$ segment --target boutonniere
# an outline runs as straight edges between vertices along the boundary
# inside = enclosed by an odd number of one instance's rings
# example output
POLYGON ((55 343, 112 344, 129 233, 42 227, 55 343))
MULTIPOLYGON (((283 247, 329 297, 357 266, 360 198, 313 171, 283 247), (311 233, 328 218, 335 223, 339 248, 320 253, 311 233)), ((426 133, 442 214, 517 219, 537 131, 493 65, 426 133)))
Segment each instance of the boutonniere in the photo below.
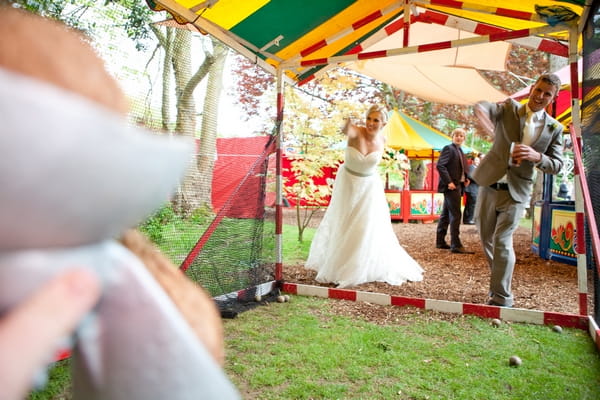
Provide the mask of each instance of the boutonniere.
POLYGON ((552 122, 547 125, 550 130, 551 131, 555 130, 557 128, 557 124, 553 122, 552 122))

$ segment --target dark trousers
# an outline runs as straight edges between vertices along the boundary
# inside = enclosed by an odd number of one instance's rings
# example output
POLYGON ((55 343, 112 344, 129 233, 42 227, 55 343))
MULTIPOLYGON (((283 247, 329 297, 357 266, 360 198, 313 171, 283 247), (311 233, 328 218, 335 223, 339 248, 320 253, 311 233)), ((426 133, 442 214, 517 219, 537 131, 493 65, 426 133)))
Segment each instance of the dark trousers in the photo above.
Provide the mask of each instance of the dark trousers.
POLYGON ((461 198, 462 196, 460 188, 444 192, 444 202, 442 212, 439 219, 436 232, 436 244, 439 245, 445 243, 445 238, 448 231, 448 226, 450 229, 450 247, 455 248, 462 247, 459 235, 460 231, 461 215, 461 198))
POLYGON ((477 193, 465 192, 466 201, 465 202, 465 206, 463 214, 463 223, 469 223, 474 221, 474 214, 475 206, 477 199, 477 193))

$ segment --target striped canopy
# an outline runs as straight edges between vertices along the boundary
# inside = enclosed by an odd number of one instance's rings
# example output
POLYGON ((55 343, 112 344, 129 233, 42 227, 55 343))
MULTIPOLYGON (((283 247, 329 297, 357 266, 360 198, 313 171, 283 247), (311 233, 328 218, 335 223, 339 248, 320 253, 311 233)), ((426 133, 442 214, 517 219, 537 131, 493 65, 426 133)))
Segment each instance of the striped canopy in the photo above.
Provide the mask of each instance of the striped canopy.
MULTIPOLYGON (((453 139, 432 127, 425 124, 397 110, 393 110, 383 131, 387 138, 387 145, 392 148, 403 151, 409 159, 437 159, 444 146, 451 144, 453 139)), ((472 149, 462 145, 463 152, 467 154, 472 152, 472 149)))
POLYGON ((584 0, 479 0, 470 2, 454 0, 412 0, 408 1, 386 0, 306 0, 299 2, 283 0, 146 0, 153 10, 168 10, 179 23, 191 23, 202 31, 209 33, 271 72, 281 67, 291 82, 301 84, 312 79, 323 66, 344 62, 420 52, 495 41, 508 41, 562 56, 568 56, 569 25, 581 32, 580 20, 585 11, 584 0), (457 27, 481 35, 474 39, 442 42, 369 52, 364 51, 361 43, 370 38, 382 38, 401 29, 410 37, 410 25, 416 21, 457 27))

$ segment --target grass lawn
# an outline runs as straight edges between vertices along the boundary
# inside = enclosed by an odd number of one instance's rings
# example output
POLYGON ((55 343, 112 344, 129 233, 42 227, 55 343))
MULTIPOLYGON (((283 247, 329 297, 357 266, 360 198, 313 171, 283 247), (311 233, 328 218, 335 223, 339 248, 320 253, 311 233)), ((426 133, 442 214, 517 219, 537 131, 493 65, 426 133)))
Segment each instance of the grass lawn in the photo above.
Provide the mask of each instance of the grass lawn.
POLYGON ((511 323, 504 323, 495 329, 488 320, 469 316, 458 316, 450 322, 431 318, 428 312, 416 311, 390 325, 382 326, 331 313, 328 306, 332 300, 295 296, 290 303, 276 303, 243 313, 237 319, 225 321, 227 349, 227 373, 247 399, 511 399, 600 399, 600 356, 586 331, 566 328, 561 334, 546 326, 511 323), (509 367, 509 357, 517 354, 524 362, 518 367, 509 367))

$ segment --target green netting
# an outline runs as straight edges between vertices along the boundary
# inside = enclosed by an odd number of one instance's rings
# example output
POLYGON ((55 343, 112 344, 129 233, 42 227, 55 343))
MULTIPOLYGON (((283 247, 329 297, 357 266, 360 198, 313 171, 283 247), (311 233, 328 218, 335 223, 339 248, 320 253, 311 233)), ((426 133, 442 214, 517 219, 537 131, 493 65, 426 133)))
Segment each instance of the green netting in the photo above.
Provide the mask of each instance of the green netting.
MULTIPOLYGON (((274 281, 274 219, 265 195, 269 176, 269 136, 264 136, 249 142, 237 138, 238 147, 228 144, 229 138, 221 138, 222 129, 219 125, 218 113, 225 95, 223 87, 224 69, 231 52, 206 36, 184 29, 158 24, 148 27, 148 37, 135 41, 127 37, 125 30, 96 27, 89 31, 94 34, 95 44, 126 93, 131 105, 130 122, 136 124, 146 126, 160 135, 176 135, 187 136, 195 140, 197 150, 183 181, 171 199, 165 199, 165 205, 139 227, 178 267, 185 263, 185 273, 211 293, 228 311, 234 302, 254 302, 255 286, 274 281)), ((126 20, 125 11, 118 7, 93 10, 109 18, 97 18, 95 23, 126 20)), ((237 132, 241 136, 255 136, 254 132, 237 132)))

